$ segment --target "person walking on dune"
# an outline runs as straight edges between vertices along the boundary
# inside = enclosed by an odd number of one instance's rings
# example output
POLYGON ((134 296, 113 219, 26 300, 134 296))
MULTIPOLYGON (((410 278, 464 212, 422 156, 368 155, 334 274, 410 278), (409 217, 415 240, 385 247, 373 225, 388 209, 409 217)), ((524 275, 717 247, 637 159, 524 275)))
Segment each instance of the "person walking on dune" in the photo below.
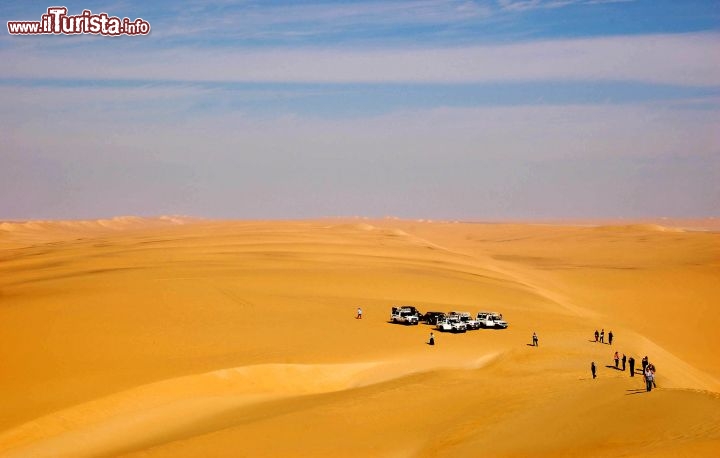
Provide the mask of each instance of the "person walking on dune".
POLYGON ((532 338, 533 346, 535 346, 535 347, 539 346, 538 341, 538 337, 536 333, 534 331, 533 334, 532 338))
POLYGON ((435 344, 435 340, 433 332, 431 332, 430 335, 428 344, 432 346, 436 345, 435 344))
POLYGON ((648 357, 646 356, 645 355, 641 361, 642 367, 642 371, 644 372, 648 364, 648 357))
POLYGON ((596 377, 596 366, 594 362, 591 362, 591 371, 593 379, 597 378, 596 377))
POLYGON ((624 353, 622 356, 621 362, 622 360, 622 371, 625 371, 626 369, 626 356, 624 353))
POLYGON ((612 345, 613 339, 613 335, 612 331, 609 331, 608 337, 608 341, 609 345, 612 345))
POLYGON ((635 360, 634 357, 631 356, 628 360, 630 372, 630 376, 633 377, 634 377, 635 364, 635 360))
POLYGON ((599 331, 596 328, 594 335, 596 344, 598 342, 599 338, 599 331))
POLYGON ((356 319, 362 319, 362 313, 363 313, 361 308, 359 307, 358 306, 357 311, 356 319))
POLYGON ((614 355, 614 359, 615 367, 616 371, 618 369, 619 359, 619 355, 617 351, 616 351, 614 355))
POLYGON ((600 343, 604 343, 604 337, 605 333, 603 328, 600 333, 600 343))

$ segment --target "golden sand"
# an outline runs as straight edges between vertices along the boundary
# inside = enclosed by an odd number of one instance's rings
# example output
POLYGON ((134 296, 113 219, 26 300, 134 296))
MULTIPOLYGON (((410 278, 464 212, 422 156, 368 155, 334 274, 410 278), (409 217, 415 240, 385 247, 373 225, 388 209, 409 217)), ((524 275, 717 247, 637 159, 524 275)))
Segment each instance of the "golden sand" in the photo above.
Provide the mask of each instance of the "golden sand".
POLYGON ((720 448, 720 239, 714 220, 678 225, 651 222, 574 225, 546 224, 477 224, 396 220, 208 221, 173 218, 148 219, 128 217, 96 221, 0 222, 0 457, 167 456, 338 457, 479 456, 719 456, 720 448), (411 304, 423 311, 499 311, 510 324, 508 330, 481 330, 455 335, 436 332, 436 346, 426 345, 431 327, 388 324, 391 305, 411 304), (615 350, 639 360, 646 354, 656 366, 658 389, 645 393, 643 378, 610 368, 615 350), (594 330, 614 331, 613 346, 594 343, 594 330), (540 347, 528 346, 533 331, 539 334, 540 347), (591 379, 590 361, 598 365, 598 379, 591 379), (355 319, 356 307, 363 307, 363 320, 355 319))

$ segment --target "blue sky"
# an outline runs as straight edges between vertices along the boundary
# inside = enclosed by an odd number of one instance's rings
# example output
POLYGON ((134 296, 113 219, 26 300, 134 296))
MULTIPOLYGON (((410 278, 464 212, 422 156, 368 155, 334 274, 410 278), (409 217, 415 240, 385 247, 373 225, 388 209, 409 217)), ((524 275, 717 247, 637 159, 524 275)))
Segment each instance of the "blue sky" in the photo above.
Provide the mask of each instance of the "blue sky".
MULTIPOLYGON (((10 36, 6 30, 0 34, 0 98, 5 108, 0 115, 0 219, 89 218, 131 214, 146 215, 175 214, 240 218, 293 218, 350 215, 459 219, 717 216, 720 209, 720 7, 719 1, 539 0, 333 2, 229 1, 65 2, 71 15, 87 10, 149 21, 151 35, 113 38, 98 36, 10 36)), ((0 4, 1 21, 38 20, 50 4, 33 1, 0 4)))

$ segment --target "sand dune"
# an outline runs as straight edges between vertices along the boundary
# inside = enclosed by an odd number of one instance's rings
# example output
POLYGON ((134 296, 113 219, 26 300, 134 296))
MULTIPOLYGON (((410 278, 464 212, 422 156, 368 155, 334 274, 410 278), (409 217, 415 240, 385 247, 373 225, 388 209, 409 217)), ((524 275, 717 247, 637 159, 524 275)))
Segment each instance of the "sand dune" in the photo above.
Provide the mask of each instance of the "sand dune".
POLYGON ((646 222, 587 226, 443 223, 424 221, 345 219, 314 221, 206 221, 180 217, 130 218, 97 221, 1 223, 0 238, 0 456, 479 456, 625 456, 668 455, 716 456, 720 451, 720 362, 715 351, 720 341, 715 329, 720 322, 720 233, 677 230, 646 222), (435 348, 425 344, 431 328, 388 324, 389 308, 395 304, 412 304, 423 310, 498 310, 512 325, 505 331, 480 330, 461 335, 438 334, 435 348), (642 379, 614 369, 611 355, 617 350, 639 360, 647 353, 658 368, 658 390, 646 394, 642 379), (591 342, 594 329, 614 330, 613 346, 591 342), (533 330, 540 335, 540 348, 528 346, 533 330), (590 360, 599 365, 599 378, 590 379, 590 360), (358 305, 365 311, 363 320, 353 319, 358 305))

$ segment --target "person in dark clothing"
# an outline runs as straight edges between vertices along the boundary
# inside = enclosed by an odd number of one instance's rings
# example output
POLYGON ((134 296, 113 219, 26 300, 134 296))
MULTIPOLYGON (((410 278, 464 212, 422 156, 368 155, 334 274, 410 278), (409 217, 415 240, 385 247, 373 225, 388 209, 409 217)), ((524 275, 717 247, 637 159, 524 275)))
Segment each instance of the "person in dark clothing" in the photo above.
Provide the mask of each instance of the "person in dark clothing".
POLYGON ((621 362, 622 360, 622 370, 625 371, 626 369, 626 356, 624 353, 622 356, 621 362))
POLYGON ((429 345, 433 346, 435 345, 435 341, 433 332, 430 333, 429 341, 429 345))
POLYGON ((631 356, 628 360, 629 364, 630 374, 631 377, 634 377, 635 361, 636 360, 632 357, 631 356))
POLYGON ((591 362, 591 371, 593 379, 597 378, 596 377, 596 366, 594 362, 591 362))
POLYGON ((594 336, 595 338, 595 342, 598 342, 599 336, 599 334, 598 330, 595 330, 594 336))
POLYGON ((534 346, 539 346, 538 342, 538 338, 536 333, 534 332, 532 337, 533 345, 534 346))
POLYGON ((616 351, 614 355, 614 358, 615 368, 618 369, 619 359, 619 355, 617 351, 616 351))
POLYGON ((600 343, 604 343, 604 337, 605 333, 603 328, 600 333, 600 343))
POLYGON ((613 334, 611 330, 608 335, 608 342, 611 346, 612 345, 613 339, 613 334))
POLYGON ((645 370, 648 364, 648 357, 646 356, 645 355, 641 361, 642 367, 642 371, 645 372, 645 370))

